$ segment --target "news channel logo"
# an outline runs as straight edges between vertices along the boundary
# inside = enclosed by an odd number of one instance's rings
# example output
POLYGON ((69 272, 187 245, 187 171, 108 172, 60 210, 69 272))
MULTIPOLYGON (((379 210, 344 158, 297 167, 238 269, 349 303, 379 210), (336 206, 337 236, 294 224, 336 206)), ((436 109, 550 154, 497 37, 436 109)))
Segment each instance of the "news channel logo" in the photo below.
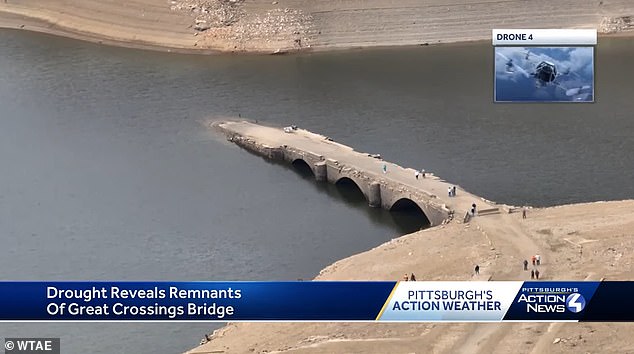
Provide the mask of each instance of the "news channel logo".
POLYGON ((4 344, 5 354, 35 354, 39 353, 54 354, 60 354, 60 338, 5 338, 4 344))
POLYGON ((557 313, 561 314, 567 312, 578 313, 584 310, 586 305, 586 300, 578 291, 550 291, 530 292, 520 295, 517 303, 524 303, 526 307, 526 312, 531 313, 557 313))

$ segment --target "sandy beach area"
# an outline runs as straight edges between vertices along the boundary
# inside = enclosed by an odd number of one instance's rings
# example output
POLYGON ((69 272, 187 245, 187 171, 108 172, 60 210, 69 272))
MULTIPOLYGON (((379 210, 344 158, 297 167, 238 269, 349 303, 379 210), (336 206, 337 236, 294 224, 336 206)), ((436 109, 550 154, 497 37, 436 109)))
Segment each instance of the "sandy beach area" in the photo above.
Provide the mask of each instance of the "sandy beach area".
MULTIPOLYGON (((634 276, 632 252, 634 248, 634 200, 570 205, 529 210, 526 220, 521 218, 521 213, 501 214, 477 217, 466 225, 456 220, 451 223, 397 238, 376 248, 334 263, 320 273, 316 280, 400 280, 404 273, 415 273, 418 280, 530 280, 529 272, 523 270, 523 260, 538 252, 542 256, 541 279, 546 280, 631 280, 634 276), (480 265, 480 276, 473 275, 474 264, 480 265)), ((448 323, 300 323, 233 323, 215 332, 210 342, 192 350, 188 354, 226 353, 519 353, 634 353, 634 343, 631 339, 634 323, 518 323, 488 324, 448 323)))
POLYGON ((634 15, 634 3, 628 0, 590 1, 559 0, 555 1, 526 1, 522 0, 492 1, 461 0, 449 3, 443 0, 420 1, 410 0, 395 1, 385 0, 281 0, 277 1, 251 0, 48 0, 41 1, 22 0, 3 0, 0 4, 0 27, 43 32, 101 43, 138 48, 197 53, 236 52, 278 53, 282 52, 343 49, 384 46, 421 45, 490 39, 491 28, 598 28, 601 33, 632 34, 630 16, 634 15))

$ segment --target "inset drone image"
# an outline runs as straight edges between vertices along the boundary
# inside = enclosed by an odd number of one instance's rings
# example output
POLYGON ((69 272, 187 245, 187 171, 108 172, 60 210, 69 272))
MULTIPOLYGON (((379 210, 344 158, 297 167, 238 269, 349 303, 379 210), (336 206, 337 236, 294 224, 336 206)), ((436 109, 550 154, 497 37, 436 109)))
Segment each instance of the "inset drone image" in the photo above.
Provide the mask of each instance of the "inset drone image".
POLYGON ((495 102, 531 102, 594 102, 594 47, 495 47, 495 102))

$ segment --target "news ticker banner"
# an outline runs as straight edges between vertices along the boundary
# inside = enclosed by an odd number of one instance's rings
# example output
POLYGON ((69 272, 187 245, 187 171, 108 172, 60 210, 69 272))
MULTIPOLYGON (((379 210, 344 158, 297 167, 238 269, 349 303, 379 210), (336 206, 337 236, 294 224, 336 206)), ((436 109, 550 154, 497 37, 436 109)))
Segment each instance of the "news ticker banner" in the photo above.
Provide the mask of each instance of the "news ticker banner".
POLYGON ((445 321, 449 322, 550 321, 634 321, 634 309, 630 304, 634 288, 634 282, 533 282, 511 281, 477 282, 363 282, 359 281, 235 282, 0 282, 0 322, 29 321, 129 321, 150 322, 173 321, 359 321, 424 322, 445 321))

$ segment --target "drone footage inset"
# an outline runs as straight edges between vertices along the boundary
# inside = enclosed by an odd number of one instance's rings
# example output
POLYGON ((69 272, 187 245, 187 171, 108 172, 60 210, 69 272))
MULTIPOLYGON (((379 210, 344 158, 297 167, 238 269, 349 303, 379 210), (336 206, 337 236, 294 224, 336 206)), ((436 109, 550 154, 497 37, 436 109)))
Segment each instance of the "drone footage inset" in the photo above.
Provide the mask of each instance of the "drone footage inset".
POLYGON ((594 92, 593 47, 495 47, 495 101, 535 101, 566 102, 592 102, 594 98, 594 92))

